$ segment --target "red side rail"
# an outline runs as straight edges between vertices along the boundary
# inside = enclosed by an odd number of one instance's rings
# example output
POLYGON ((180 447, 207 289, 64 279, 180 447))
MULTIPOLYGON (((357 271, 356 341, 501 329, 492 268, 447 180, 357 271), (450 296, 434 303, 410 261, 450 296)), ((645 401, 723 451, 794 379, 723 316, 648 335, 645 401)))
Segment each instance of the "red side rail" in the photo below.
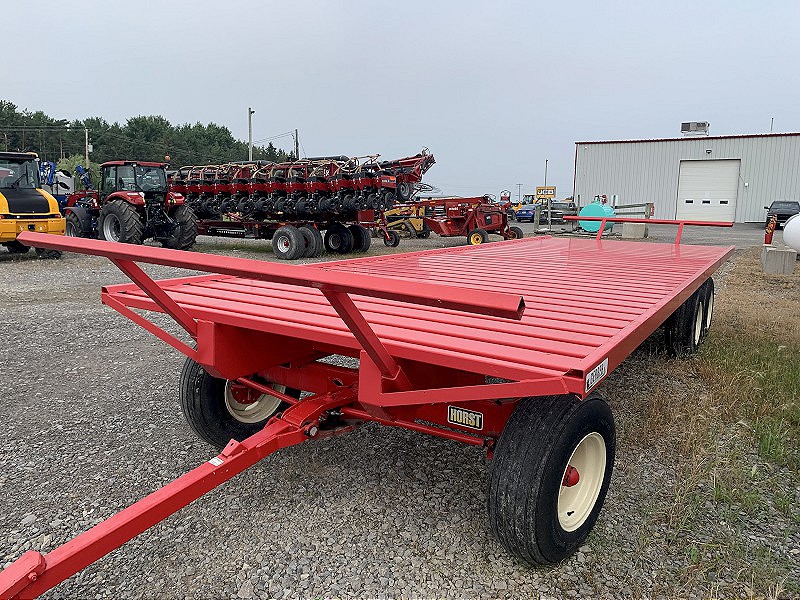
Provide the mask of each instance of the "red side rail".
POLYGON ((680 244, 682 234, 684 226, 729 227, 733 227, 733 222, 690 221, 686 220, 655 219, 647 218, 611 217, 596 217, 564 216, 565 221, 601 221, 601 226, 597 233, 596 238, 601 239, 603 233, 607 222, 618 223, 668 224, 671 225, 678 225, 678 230, 675 242, 676 245, 680 244))

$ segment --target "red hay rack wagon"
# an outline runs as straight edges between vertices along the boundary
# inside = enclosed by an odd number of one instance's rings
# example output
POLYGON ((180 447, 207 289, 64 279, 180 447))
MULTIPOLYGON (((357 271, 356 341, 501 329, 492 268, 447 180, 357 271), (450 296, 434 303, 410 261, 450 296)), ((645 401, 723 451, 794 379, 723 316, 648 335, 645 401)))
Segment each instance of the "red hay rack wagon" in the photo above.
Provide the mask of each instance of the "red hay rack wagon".
POLYGON ((26 233, 19 238, 27 245, 106 256, 134 282, 102 289, 102 301, 187 356, 181 377, 181 404, 187 420, 198 435, 221 450, 218 455, 48 554, 30 550, 0 574, 0 598, 34 598, 278 449, 347 432, 368 421, 404 428, 485 448, 492 461, 487 494, 490 529, 511 553, 534 564, 553 564, 572 554, 588 535, 602 507, 615 459, 615 427, 610 408, 595 388, 650 334, 663 325, 666 345, 673 354, 694 352, 709 329, 713 304, 712 273, 727 259, 733 248, 546 237, 301 266, 288 265, 91 240, 26 233), (206 271, 208 275, 153 281, 136 263, 150 263, 206 271), (186 331, 185 342, 141 316, 143 310, 167 313, 186 331), (357 366, 347 368, 324 361, 334 354, 357 359, 357 366))

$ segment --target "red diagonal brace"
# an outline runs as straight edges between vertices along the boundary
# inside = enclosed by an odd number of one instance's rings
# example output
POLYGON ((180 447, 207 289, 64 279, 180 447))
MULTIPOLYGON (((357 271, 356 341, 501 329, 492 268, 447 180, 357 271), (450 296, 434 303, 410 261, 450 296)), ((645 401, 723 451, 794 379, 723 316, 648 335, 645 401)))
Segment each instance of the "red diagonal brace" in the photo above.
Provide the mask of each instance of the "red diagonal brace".
POLYGON ((407 377, 395 360, 389 353, 347 293, 324 288, 321 290, 370 358, 379 369, 383 378, 389 381, 394 389, 401 390, 408 390, 412 387, 407 377))
POLYGON ((112 258, 110 260, 168 314, 196 340, 197 334, 197 325, 194 319, 181 307, 154 281, 137 265, 131 260, 112 258))

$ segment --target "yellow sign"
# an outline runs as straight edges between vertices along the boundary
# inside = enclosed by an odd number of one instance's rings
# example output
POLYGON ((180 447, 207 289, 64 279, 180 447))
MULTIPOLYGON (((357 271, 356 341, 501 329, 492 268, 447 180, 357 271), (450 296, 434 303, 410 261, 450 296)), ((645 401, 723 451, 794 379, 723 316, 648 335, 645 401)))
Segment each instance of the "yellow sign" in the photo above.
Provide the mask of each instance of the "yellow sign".
POLYGON ((550 187, 536 187, 536 194, 537 198, 555 198, 556 194, 556 186, 550 187))

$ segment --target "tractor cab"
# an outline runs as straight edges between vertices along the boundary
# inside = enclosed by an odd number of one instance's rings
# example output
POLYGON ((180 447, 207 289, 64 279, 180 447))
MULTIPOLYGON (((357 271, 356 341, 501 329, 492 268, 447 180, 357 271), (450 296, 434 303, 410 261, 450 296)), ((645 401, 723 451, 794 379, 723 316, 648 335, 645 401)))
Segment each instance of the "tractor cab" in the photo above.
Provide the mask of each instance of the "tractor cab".
POLYGON ((158 196, 166 196, 168 189, 165 169, 166 165, 162 163, 149 163, 122 161, 114 161, 101 164, 100 189, 100 199, 101 203, 106 197, 115 192, 122 192, 128 195, 139 195, 144 199, 156 198, 158 196))

